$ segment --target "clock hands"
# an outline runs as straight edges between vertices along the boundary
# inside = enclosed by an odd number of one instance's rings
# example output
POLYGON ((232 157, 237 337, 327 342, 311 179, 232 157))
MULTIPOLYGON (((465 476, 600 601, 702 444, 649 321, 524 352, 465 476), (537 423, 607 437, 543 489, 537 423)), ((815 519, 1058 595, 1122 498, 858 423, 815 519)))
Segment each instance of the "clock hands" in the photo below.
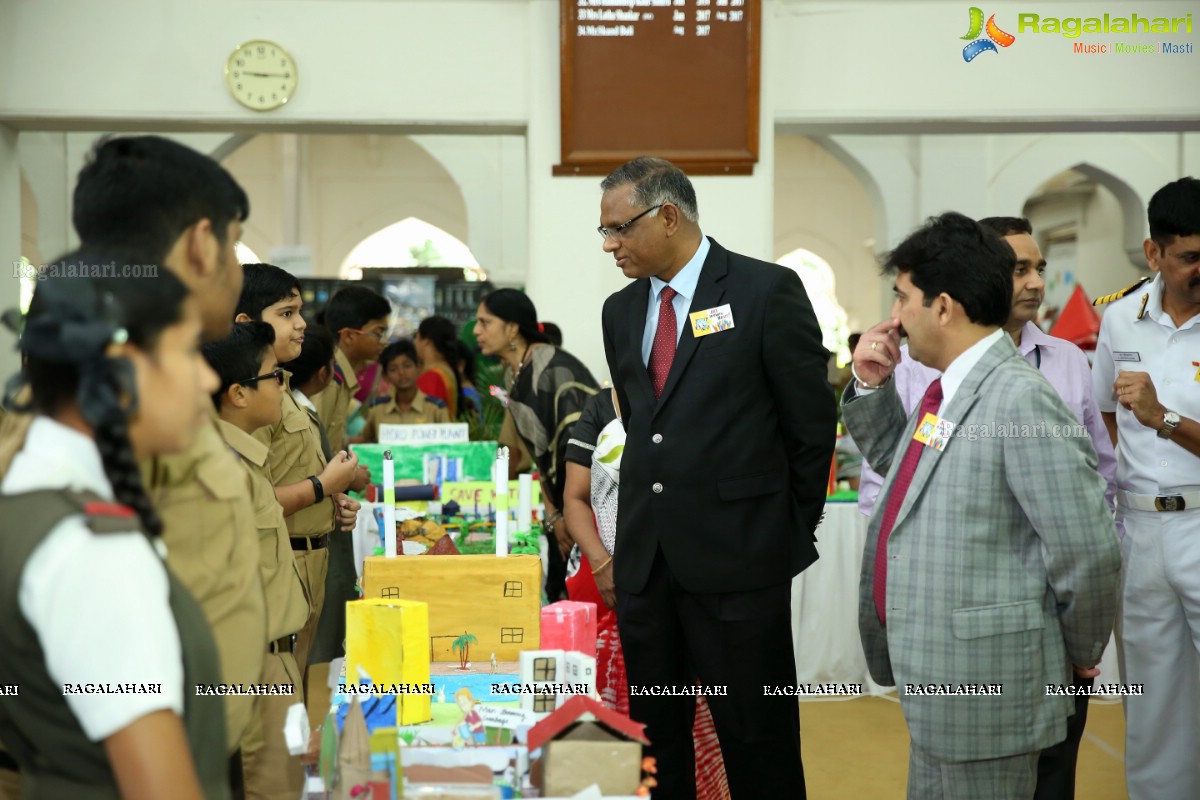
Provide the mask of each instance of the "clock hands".
POLYGON ((284 73, 268 73, 249 71, 244 71, 243 74, 255 77, 271 77, 282 78, 287 77, 284 73))

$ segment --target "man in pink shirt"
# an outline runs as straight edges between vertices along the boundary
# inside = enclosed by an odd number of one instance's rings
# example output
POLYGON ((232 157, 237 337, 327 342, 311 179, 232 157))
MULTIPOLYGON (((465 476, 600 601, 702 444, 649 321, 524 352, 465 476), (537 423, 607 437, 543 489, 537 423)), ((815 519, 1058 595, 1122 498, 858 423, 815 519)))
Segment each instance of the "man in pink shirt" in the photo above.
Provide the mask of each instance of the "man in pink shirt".
MULTIPOLYGON (((1098 459, 1098 470, 1107 483, 1106 498, 1111 510, 1115 491, 1116 456, 1094 394, 1090 365, 1085 354, 1074 344, 1043 332, 1034 322, 1044 295, 1045 284, 1042 276, 1047 264, 1032 234, 1032 227, 1028 219, 1012 217, 990 217, 979 221, 982 226, 1002 237, 1014 250, 1017 260, 1013 275, 1012 311, 1004 328, 1022 355, 1040 371, 1088 432, 1098 459)), ((1075 766, 1088 708, 1088 697, 1076 695, 1076 712, 1069 720, 1067 740, 1044 751, 1039 760, 1036 800, 1073 797, 1075 766)), ((909 413, 918 405, 927 388, 940 373, 909 358, 906 344, 899 349, 902 357, 893 374, 905 411, 909 413)), ((884 480, 863 460, 858 503, 860 512, 869 518, 884 480)), ((1091 687, 1094 681, 1092 677, 1075 677, 1075 685, 1091 687)))

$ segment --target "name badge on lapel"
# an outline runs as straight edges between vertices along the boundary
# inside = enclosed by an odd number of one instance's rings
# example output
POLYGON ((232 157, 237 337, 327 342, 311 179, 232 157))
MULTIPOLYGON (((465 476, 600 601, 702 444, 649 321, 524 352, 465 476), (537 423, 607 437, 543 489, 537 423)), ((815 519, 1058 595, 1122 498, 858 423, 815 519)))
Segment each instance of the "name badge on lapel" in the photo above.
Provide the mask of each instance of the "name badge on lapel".
POLYGON ((730 305, 726 304, 721 306, 691 313, 689 317, 694 337, 696 338, 731 329, 735 326, 730 305))
POLYGON ((953 434, 955 424, 932 413, 926 413, 913 436, 913 439, 940 452, 944 449, 953 434))

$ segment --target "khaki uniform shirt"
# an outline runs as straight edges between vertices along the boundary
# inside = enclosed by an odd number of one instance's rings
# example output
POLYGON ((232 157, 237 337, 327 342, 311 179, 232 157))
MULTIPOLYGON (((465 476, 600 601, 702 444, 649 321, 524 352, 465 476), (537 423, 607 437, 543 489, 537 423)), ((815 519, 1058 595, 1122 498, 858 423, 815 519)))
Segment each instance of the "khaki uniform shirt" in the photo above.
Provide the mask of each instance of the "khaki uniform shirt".
POLYGON ((418 390, 409 408, 401 412, 396 402, 394 395, 370 409, 363 431, 363 441, 369 443, 378 441, 379 426, 383 424, 427 424, 451 422, 446 408, 436 401, 418 390))
MULTIPOLYGON (((249 482, 221 433, 216 412, 212 408, 209 422, 201 427, 192 446, 183 453, 149 459, 141 465, 146 489, 164 524, 163 540, 168 549, 167 564, 203 609, 209 623, 220 654, 222 682, 233 684, 258 682, 268 639, 265 599, 260 573, 254 510, 249 497, 249 482)), ((253 710, 253 697, 225 696, 228 748, 231 752, 238 747, 253 710)))
MULTIPOLYGON (((267 446, 269 450, 265 465, 265 472, 272 485, 276 487, 294 484, 320 473, 327 463, 321 448, 320 431, 317 425, 292 396, 290 388, 290 373, 285 372, 287 385, 283 394, 283 411, 280 423, 255 430, 253 437, 267 446)), ((331 496, 327 493, 322 501, 299 511, 285 518, 289 534, 295 536, 316 536, 332 532, 334 525, 334 508, 331 496)))
POLYGON ((304 625, 310 609, 295 563, 284 516, 264 469, 268 455, 268 447, 232 423, 221 420, 221 430, 230 446, 240 457, 239 462, 249 479, 259 546, 259 567, 266 598, 268 640, 274 641, 297 632, 304 625))
POLYGON ((338 346, 335 350, 335 366, 333 378, 326 388, 310 398, 324 427, 333 453, 347 448, 347 440, 346 428, 352 402, 359 387, 355 372, 349 360, 338 346))

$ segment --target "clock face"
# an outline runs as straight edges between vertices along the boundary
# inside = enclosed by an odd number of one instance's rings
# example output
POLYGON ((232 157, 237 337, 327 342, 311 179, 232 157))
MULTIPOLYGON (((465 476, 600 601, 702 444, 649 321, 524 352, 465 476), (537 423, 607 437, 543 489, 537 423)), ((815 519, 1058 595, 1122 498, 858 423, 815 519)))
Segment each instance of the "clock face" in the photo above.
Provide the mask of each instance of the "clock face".
POLYGON ((279 45, 266 40, 253 40, 240 45, 229 57, 224 71, 228 88, 238 102, 255 111, 268 111, 284 105, 294 93, 298 79, 297 67, 291 55, 279 45))

